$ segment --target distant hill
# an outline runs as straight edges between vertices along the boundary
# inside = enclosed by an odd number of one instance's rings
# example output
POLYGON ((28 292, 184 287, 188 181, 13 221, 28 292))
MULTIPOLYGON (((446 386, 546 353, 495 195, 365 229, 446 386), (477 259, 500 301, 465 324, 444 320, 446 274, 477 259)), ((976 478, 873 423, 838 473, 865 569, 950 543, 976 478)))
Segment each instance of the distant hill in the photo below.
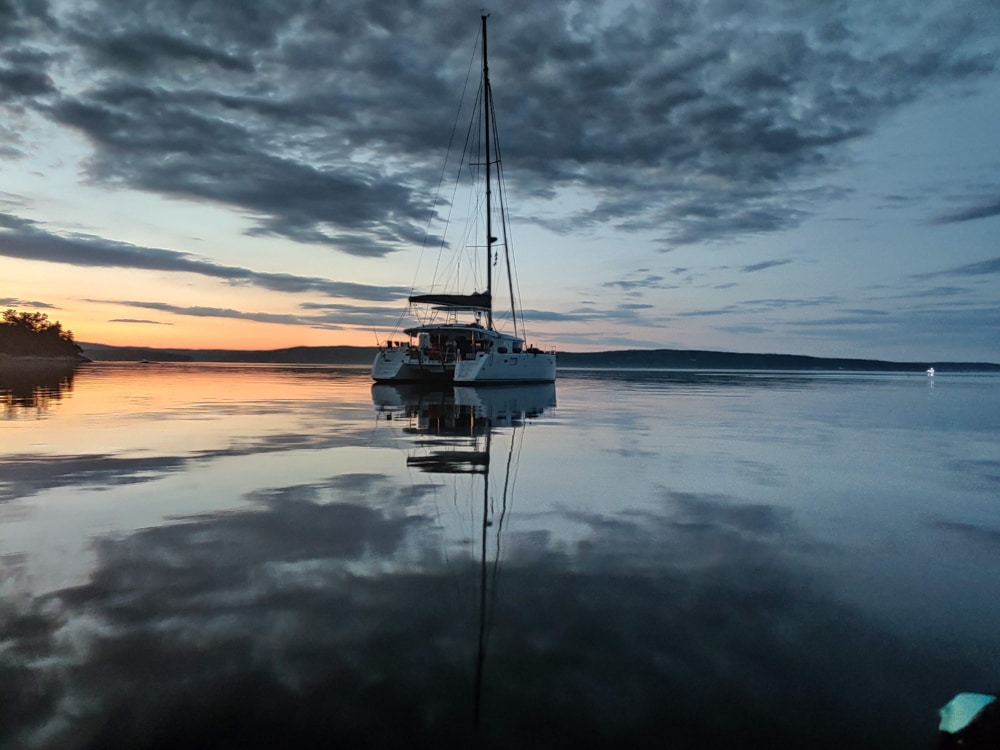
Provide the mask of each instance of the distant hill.
POLYGON ((558 366, 563 367, 651 368, 686 369, 806 370, 905 371, 922 371, 929 367, 950 371, 1000 371, 1000 364, 971 362, 948 362, 935 360, 906 362, 851 358, 824 358, 799 355, 738 353, 698 350, 659 349, 655 350, 628 350, 591 353, 558 353, 558 366))
POLYGON ((326 347, 295 347, 272 350, 179 349, 160 349, 144 347, 119 347, 93 343, 81 343, 85 356, 96 361, 134 361, 185 362, 254 363, 306 364, 371 364, 377 350, 373 347, 334 346, 326 347))
MULTIPOLYGON (((949 362, 936 360, 905 362, 850 358, 826 358, 797 355, 736 353, 698 350, 657 349, 653 350, 626 350, 589 353, 559 352, 558 359, 559 368, 625 368, 794 370, 921 371, 931 366, 943 371, 1000 372, 1000 364, 976 362, 949 362)), ((93 343, 81 343, 84 355, 96 361, 128 361, 195 362, 366 365, 371 363, 377 350, 373 347, 332 346, 328 347, 295 347, 275 350, 173 349, 158 349, 142 347, 116 347, 93 343)))

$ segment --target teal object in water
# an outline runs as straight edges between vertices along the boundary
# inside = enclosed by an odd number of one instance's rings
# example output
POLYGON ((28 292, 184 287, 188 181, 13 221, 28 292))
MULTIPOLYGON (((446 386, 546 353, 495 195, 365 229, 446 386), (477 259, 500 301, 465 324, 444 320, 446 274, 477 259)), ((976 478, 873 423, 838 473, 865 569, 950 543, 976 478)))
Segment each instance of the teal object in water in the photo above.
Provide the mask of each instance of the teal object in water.
POLYGON ((980 712, 988 705, 996 700, 996 696, 972 693, 960 693, 939 710, 941 718, 939 730, 953 734, 962 730, 971 723, 980 712))

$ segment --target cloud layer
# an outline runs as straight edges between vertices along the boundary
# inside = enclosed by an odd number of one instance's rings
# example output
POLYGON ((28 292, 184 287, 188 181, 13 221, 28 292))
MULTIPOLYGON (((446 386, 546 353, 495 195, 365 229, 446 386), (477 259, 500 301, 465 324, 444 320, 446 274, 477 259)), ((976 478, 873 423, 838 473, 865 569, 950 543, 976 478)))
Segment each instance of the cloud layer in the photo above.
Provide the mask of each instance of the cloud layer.
MULTIPOLYGON (((333 246, 345 253, 377 257, 423 239, 447 128, 472 56, 477 17, 440 0, 403 4, 255 0, 238 6, 190 5, 180 0, 110 1, 82 9, 67 3, 7 5, 8 46, 0 57, 0 102, 30 110, 86 136, 94 149, 87 174, 98 183, 223 204, 248 213, 256 232, 333 246)), ((800 191, 801 180, 821 179, 842 157, 841 148, 938 84, 972 82, 994 71, 1000 43, 1000 11, 985 3, 888 4, 776 2, 750 12, 726 2, 684 3, 665 14, 658 3, 549 6, 515 1, 493 16, 493 75, 511 178, 520 190, 545 199, 571 187, 589 198, 589 207, 570 216, 543 210, 539 219, 554 228, 609 223, 622 229, 658 227, 667 246, 788 228, 808 214, 813 193, 800 191)), ((941 221, 967 218, 961 211, 941 221)))

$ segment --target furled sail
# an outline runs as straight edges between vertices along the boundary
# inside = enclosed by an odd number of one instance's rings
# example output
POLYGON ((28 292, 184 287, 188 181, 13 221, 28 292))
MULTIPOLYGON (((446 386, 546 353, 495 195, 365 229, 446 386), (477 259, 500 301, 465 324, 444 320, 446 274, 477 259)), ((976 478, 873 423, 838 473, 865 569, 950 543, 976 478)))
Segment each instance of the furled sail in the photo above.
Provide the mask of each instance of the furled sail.
POLYGON ((491 296, 489 292, 468 294, 470 295, 450 294, 426 294, 410 296, 408 301, 412 304, 429 304, 447 308, 478 309, 491 310, 491 296))

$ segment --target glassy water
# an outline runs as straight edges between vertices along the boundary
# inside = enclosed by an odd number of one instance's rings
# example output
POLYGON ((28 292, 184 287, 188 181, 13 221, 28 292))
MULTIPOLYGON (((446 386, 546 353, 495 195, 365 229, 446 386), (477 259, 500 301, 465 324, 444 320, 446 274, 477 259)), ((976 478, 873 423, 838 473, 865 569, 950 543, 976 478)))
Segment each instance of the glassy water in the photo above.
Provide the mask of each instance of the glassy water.
POLYGON ((465 747, 933 747, 939 707, 957 692, 1000 690, 1000 377, 979 375, 651 372, 561 372, 558 385, 428 392, 371 385, 364 369, 314 367, 100 364, 39 383, 0 383, 0 747, 465 747))

